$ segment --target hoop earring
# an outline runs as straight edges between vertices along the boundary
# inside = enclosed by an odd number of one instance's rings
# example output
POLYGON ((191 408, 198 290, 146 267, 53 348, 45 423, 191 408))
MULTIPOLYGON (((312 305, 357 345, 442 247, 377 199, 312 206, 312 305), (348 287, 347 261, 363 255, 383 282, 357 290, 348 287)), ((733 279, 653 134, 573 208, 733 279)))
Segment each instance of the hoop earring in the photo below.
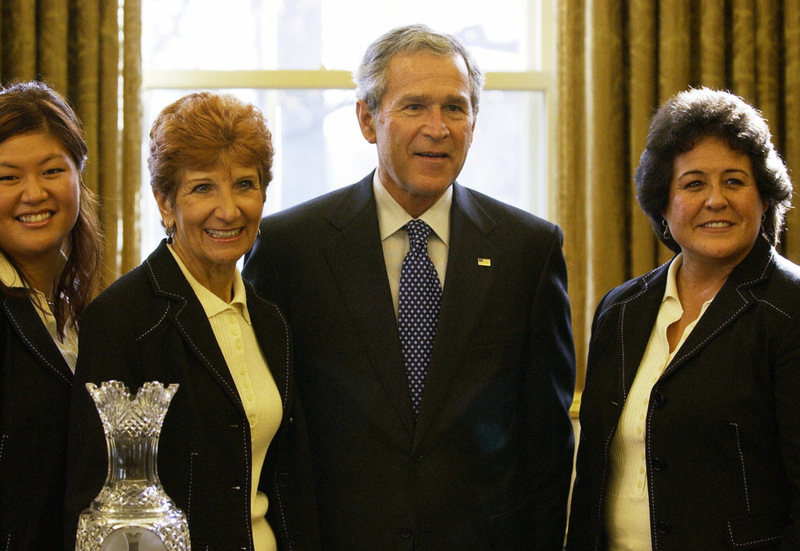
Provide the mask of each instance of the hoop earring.
POLYGON ((663 233, 662 234, 663 238, 667 241, 671 239, 671 236, 668 225, 666 220, 662 218, 661 222, 664 229, 663 233))

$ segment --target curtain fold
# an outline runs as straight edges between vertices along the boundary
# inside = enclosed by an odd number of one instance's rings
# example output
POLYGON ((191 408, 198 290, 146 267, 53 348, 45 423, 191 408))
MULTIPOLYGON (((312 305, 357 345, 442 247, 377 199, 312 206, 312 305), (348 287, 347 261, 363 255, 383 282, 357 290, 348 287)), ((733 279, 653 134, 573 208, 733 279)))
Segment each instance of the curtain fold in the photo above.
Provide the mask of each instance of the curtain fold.
POLYGON ((141 102, 140 98, 141 78, 141 0, 3 0, 0 14, 0 79, 4 85, 12 82, 36 79, 44 81, 69 98, 82 122, 89 153, 84 173, 84 181, 100 198, 100 217, 105 238, 104 279, 106 285, 139 263, 139 200, 141 180, 141 102))
MULTIPOLYGON (((685 88, 703 86, 733 91, 761 110, 770 125, 774 143, 790 169, 800 170, 800 3, 795 0, 573 0, 559 3, 559 108, 557 220, 564 230, 576 346, 579 364, 578 389, 583 388, 583 372, 592 316, 597 303, 608 290, 631 278, 646 273, 671 258, 673 254, 659 243, 636 200, 633 175, 645 145, 650 118, 660 104, 685 88)), ((780 249, 792 261, 800 263, 800 212, 790 211, 780 249)))

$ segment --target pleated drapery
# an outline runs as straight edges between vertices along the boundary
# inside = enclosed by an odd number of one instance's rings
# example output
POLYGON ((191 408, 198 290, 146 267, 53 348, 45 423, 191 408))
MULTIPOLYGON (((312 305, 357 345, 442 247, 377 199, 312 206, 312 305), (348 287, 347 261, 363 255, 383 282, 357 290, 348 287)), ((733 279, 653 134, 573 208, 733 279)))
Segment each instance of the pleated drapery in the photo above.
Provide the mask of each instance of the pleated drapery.
POLYGON ((105 242, 104 279, 106 284, 140 263, 139 202, 141 178, 141 0, 3 0, 0 12, 0 78, 3 84, 36 79, 47 83, 69 98, 82 122, 89 153, 84 175, 86 184, 100 196, 101 219, 105 242))
MULTIPOLYGON (((597 303, 607 291, 630 278, 642 275, 673 257, 658 241, 636 201, 633 175, 646 142, 650 118, 658 106, 678 92, 691 87, 704 86, 732 91, 762 111, 770 126, 774 144, 792 172, 800 170, 800 2, 794 0, 559 0, 559 90, 557 219, 564 229, 577 357, 579 361, 579 390, 583 385, 583 368, 592 318, 597 303)), ((795 209, 789 212, 781 252, 795 262, 800 262, 800 213, 795 209)))

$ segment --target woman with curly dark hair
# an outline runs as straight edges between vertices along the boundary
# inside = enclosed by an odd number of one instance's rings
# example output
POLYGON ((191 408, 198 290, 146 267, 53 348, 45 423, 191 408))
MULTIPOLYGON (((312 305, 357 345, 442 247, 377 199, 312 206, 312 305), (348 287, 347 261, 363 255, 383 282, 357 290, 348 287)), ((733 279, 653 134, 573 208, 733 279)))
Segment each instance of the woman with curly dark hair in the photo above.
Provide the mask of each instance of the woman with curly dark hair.
POLYGON ((702 88, 680 93, 661 107, 652 120, 647 146, 635 175, 639 203, 662 241, 678 254, 670 262, 609 292, 601 301, 594 318, 581 411, 581 434, 568 542, 568 550, 645 550, 800 549, 800 269, 775 251, 793 189, 786 168, 774 149, 766 122, 755 109, 733 94, 702 88))

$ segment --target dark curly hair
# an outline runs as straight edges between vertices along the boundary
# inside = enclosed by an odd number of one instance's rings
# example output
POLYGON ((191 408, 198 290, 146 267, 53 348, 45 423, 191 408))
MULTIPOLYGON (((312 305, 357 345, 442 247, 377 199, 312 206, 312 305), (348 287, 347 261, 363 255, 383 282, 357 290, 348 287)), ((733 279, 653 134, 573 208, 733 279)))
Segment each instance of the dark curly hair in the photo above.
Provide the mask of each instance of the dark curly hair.
POLYGON ((784 215, 791 206, 792 186, 785 164, 775 151, 768 126, 760 112, 739 97, 728 92, 702 88, 680 92, 659 108, 651 122, 646 147, 634 176, 639 204, 650 220, 654 230, 661 241, 674 252, 680 252, 680 247, 671 235, 668 239, 663 236, 663 213, 668 207, 670 187, 676 157, 692 149, 700 140, 710 137, 721 139, 734 150, 749 156, 753 167, 755 181, 760 197, 769 204, 762 225, 762 232, 772 245, 777 244, 784 222, 784 215))

